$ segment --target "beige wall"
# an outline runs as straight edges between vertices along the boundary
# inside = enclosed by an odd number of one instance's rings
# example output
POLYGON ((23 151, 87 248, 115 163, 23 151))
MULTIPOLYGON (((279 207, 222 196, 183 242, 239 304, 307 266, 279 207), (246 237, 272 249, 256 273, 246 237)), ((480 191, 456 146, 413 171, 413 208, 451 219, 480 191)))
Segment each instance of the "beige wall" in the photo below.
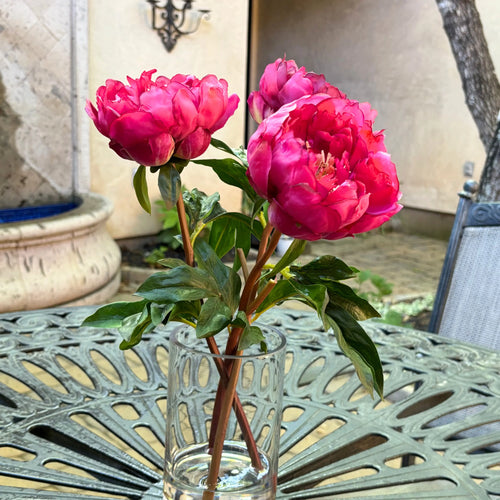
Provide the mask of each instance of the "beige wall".
MULTIPOLYGON (((209 21, 202 21, 198 31, 192 35, 181 37, 173 51, 169 53, 165 50, 158 35, 149 26, 150 5, 144 0, 89 0, 89 94, 93 97, 97 88, 108 78, 123 80, 128 75, 136 78, 144 70, 156 68, 159 75, 172 76, 177 73, 193 74, 200 77, 211 72, 228 81, 230 93, 238 93, 242 101, 236 113, 222 130, 214 135, 235 147, 243 143, 244 131, 244 106, 246 87, 246 67, 248 12, 248 0, 199 0, 194 3, 194 8, 211 10, 209 21)), ((115 204, 115 211, 109 222, 110 233, 116 238, 128 237, 154 233, 159 229, 158 220, 142 212, 133 194, 132 181, 135 164, 120 158, 108 148, 106 139, 98 134, 92 125, 90 141, 90 168, 91 190, 105 195, 115 204)), ((223 206, 227 209, 236 209, 240 206, 238 197, 227 189, 207 167, 189 166, 183 173, 183 182, 189 187, 197 187, 208 192, 221 191, 223 206)), ((156 179, 151 175, 150 192, 157 198, 156 179)))
MULTIPOLYGON (((325 74, 328 80, 355 99, 370 102, 379 113, 375 126, 386 131, 386 144, 398 168, 403 194, 403 204, 409 207, 450 213, 455 211, 458 193, 465 179, 461 169, 467 160, 475 163, 474 178, 478 178, 486 156, 474 123, 466 106, 457 69, 434 0, 316 0, 306 3, 301 0, 254 0, 253 61, 253 89, 267 63, 285 54, 310 70, 325 74)), ((496 67, 500 69, 500 3, 496 0, 476 0, 496 67)))

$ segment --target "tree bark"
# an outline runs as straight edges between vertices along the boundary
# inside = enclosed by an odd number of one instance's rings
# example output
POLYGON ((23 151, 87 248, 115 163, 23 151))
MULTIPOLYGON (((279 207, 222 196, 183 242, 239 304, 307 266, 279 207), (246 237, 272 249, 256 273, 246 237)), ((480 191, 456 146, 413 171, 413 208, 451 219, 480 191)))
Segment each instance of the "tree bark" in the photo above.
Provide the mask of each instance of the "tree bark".
POLYGON ((500 201, 500 131, 498 118, 500 109, 500 83, 497 76, 484 34, 479 14, 474 0, 435 0, 442 16, 444 29, 448 37, 461 79, 467 105, 476 123, 482 143, 487 152, 487 158, 482 172, 477 199, 484 202, 500 201))
POLYGON ((484 34, 480 17, 474 0, 435 0, 442 16, 444 29, 448 37, 461 79, 468 107, 477 125, 481 140, 486 150, 490 148, 496 125, 498 113, 500 109, 500 86, 484 34))
POLYGON ((494 136, 491 143, 483 170, 481 175, 477 197, 477 200, 481 202, 495 202, 500 200, 500 115, 499 115, 494 136))

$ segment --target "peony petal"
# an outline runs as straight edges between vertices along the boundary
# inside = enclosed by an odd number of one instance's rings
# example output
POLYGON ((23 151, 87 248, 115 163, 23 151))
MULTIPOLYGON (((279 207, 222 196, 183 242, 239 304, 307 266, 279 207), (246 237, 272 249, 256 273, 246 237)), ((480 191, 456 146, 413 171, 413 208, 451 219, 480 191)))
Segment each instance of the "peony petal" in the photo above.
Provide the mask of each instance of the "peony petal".
POLYGON ((303 73, 295 73, 289 80, 285 82, 281 89, 279 93, 279 99, 280 103, 285 104, 293 101, 305 95, 312 94, 313 90, 313 86, 310 80, 304 77, 303 73))
POLYGON ((259 92, 253 91, 249 96, 247 102, 249 111, 253 119, 259 124, 265 119, 264 112, 266 104, 262 96, 259 92))
POLYGON ((180 158, 187 159, 195 158, 204 153, 210 144, 211 135, 208 131, 200 127, 190 134, 177 144, 175 151, 175 156, 180 158))
MULTIPOLYGON (((315 188, 316 182, 315 171, 309 168, 310 160, 310 156, 315 161, 316 156, 306 148, 303 141, 299 141, 293 138, 285 138, 276 144, 272 151, 273 165, 269 173, 269 185, 276 186, 275 193, 296 185, 309 185, 315 188)), ((268 192, 272 196, 273 192, 268 192)))
POLYGON ((224 112, 217 121, 210 129, 210 134, 218 130, 224 126, 229 118, 233 115, 238 106, 240 98, 235 94, 233 94, 228 98, 226 108, 224 112))
POLYGON ((259 136, 255 136, 254 140, 248 144, 247 156, 249 164, 246 174, 252 186, 260 197, 268 198, 268 182, 269 172, 271 167, 272 151, 270 144, 266 141, 262 140, 257 140, 259 136))
POLYGON ((389 220, 392 216, 396 214, 403 208, 401 204, 396 204, 392 209, 386 212, 379 215, 371 215, 367 213, 361 218, 356 222, 350 226, 346 228, 350 231, 350 234, 358 234, 372 230, 379 227, 384 223, 389 220))
POLYGON ((282 233, 291 237, 310 241, 314 241, 320 239, 321 235, 312 232, 293 219, 286 211, 282 210, 277 201, 272 201, 269 207, 268 214, 270 223, 282 233))
POLYGON ((172 102, 172 108, 173 114, 170 129, 172 135, 176 141, 180 141, 195 130, 197 126, 198 116, 198 111, 195 104, 196 99, 192 91, 186 88, 180 88, 173 97, 172 102))
POLYGON ((371 193, 369 213, 374 214, 381 213, 393 207, 400 197, 399 188, 399 182, 396 174, 396 170, 395 166, 390 159, 390 155, 384 152, 380 152, 370 156, 364 161, 357 164, 355 171, 355 177, 358 182, 363 183, 367 191, 371 193))
POLYGON ((124 115, 116 119, 111 125, 109 137, 125 147, 148 139, 151 137, 165 132, 158 122, 156 122, 151 114, 146 112, 137 112, 124 115))
POLYGON ((126 148, 115 141, 110 141, 110 147, 123 158, 136 161, 136 162, 146 166, 159 166, 165 164, 171 157, 174 150, 174 142, 172 138, 169 134, 161 134, 148 140, 144 140, 130 145, 126 148))
POLYGON ((206 77, 201 80, 199 88, 200 90, 200 100, 198 108, 198 125, 206 129, 211 129, 223 114, 227 105, 227 82, 219 82, 219 80, 214 77, 206 77))

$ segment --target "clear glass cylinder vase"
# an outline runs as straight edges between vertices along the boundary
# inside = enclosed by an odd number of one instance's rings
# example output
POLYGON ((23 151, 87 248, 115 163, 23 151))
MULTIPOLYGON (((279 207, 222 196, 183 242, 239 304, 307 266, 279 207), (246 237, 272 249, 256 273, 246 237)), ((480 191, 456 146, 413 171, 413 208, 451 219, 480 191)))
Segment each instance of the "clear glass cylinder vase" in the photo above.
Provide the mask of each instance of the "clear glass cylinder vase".
MULTIPOLYGON (((264 353, 259 345, 254 345, 245 350, 242 356, 228 356, 211 352, 205 339, 198 339, 193 328, 182 326, 170 337, 167 412, 167 423, 164 480, 164 500, 270 500, 275 499, 282 404, 286 340, 282 333, 271 327, 262 327, 268 351, 264 353), (231 384, 236 382, 235 397, 231 396, 231 384), (229 415, 224 419, 224 407, 229 415)), ((228 333, 220 333, 214 337, 222 353, 227 340, 228 333)))

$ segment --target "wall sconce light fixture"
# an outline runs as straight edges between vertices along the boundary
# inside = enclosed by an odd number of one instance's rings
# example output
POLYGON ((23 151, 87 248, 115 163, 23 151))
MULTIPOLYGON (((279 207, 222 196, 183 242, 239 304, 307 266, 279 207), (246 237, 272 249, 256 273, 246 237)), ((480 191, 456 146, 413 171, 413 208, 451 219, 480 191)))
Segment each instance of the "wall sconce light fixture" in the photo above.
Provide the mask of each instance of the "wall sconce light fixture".
POLYGON ((167 0, 162 4, 161 0, 145 0, 152 5, 152 28, 157 31, 167 51, 171 52, 175 46, 177 41, 180 36, 194 33, 198 29, 202 19, 208 19, 209 10, 196 10, 192 9, 192 4, 194 0, 179 0, 176 5, 182 4, 182 6, 177 7, 173 0, 167 0))

